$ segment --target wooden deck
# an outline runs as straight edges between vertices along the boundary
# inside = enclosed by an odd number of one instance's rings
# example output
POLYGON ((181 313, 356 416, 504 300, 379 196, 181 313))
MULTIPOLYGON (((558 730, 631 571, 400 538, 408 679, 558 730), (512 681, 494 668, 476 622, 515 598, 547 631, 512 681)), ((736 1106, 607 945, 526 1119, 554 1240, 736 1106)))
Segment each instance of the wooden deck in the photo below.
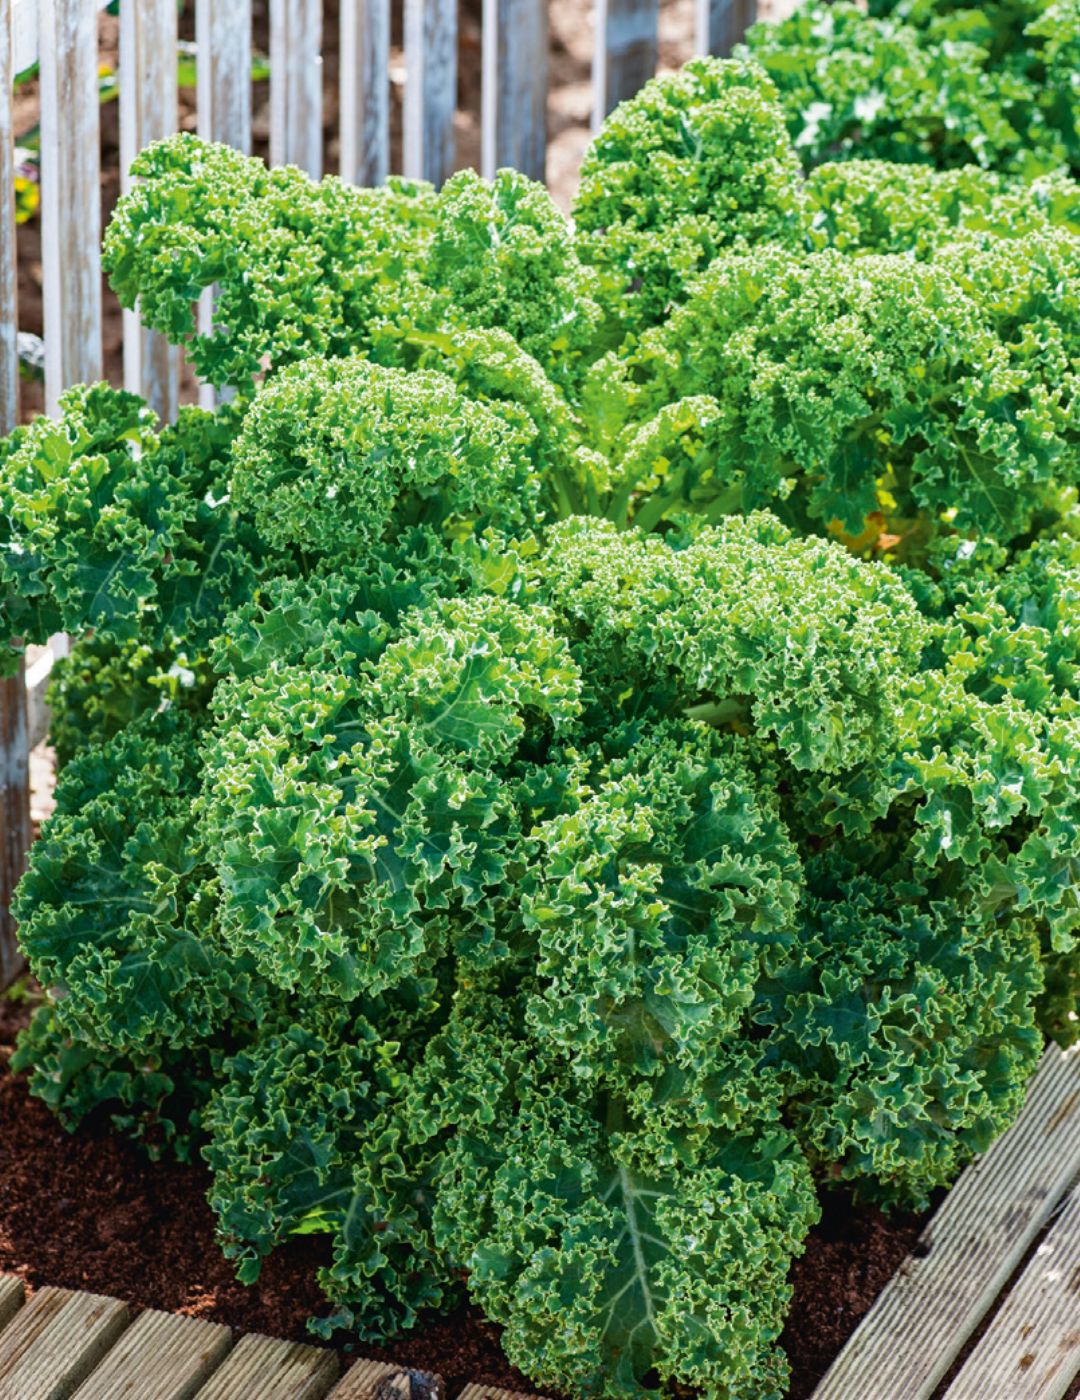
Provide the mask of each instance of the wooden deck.
POLYGON ((1080 1049, 1049 1049, 1032 1084, 1022 1116, 985 1156, 966 1170, 922 1233, 915 1250, 886 1287, 814 1393, 813 1400, 1062 1400, 1080 1373, 1080 1091, 1080 1049))
MULTIPOLYGON (((409 1368, 360 1359, 339 1378, 340 1362, 335 1351, 251 1334, 235 1339, 229 1327, 148 1309, 132 1321, 126 1303, 109 1297, 45 1287, 27 1300, 21 1279, 0 1274, 0 1400, 398 1400, 409 1400, 409 1368)), ((459 1400, 543 1400, 539 1398, 472 1383, 462 1393, 459 1400)))

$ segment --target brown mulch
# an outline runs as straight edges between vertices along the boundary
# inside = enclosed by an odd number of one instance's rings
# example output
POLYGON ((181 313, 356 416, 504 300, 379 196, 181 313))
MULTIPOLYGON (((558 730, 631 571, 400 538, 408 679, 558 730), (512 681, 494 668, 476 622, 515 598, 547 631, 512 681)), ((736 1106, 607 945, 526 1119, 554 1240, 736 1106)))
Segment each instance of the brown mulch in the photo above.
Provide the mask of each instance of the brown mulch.
MULTIPOLYGON (((307 1236, 281 1246, 268 1258, 256 1286, 240 1286, 215 1242, 213 1217, 205 1199, 209 1175, 202 1165, 150 1161, 138 1148, 99 1121, 70 1134, 6 1067, 16 1033, 30 1018, 27 1004, 0 997, 0 1271, 18 1274, 33 1288, 52 1285, 119 1296, 138 1308, 150 1306, 293 1340, 310 1341, 305 1320, 327 1309, 314 1277, 328 1257, 327 1240, 307 1236)), ((921 1223, 915 1216, 887 1218, 840 1195, 830 1195, 803 1257, 793 1265, 794 1301, 782 1342, 793 1367, 792 1400, 805 1400, 848 1335, 915 1242, 921 1223)), ((525 1391, 533 1387, 502 1355, 499 1330, 474 1307, 461 1307, 445 1318, 434 1318, 383 1348, 357 1344, 359 1354, 441 1372, 453 1397, 470 1381, 525 1391)))

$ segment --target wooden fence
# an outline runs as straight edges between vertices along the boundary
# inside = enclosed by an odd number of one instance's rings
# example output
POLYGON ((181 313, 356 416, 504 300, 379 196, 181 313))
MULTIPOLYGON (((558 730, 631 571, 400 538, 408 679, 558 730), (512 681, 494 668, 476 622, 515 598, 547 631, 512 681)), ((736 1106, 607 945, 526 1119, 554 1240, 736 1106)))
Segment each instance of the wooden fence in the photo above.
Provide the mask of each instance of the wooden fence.
MULTIPOLYGON (((45 406, 52 413, 65 386, 103 377, 97 13, 107 0, 0 0, 0 436, 18 422, 17 290, 14 209, 13 79, 39 62, 45 406)), ((482 0, 481 166, 486 176, 508 164, 542 180, 545 171, 548 80, 548 0, 482 0)), ((401 173, 441 183, 454 167, 453 124, 457 88, 458 0, 402 0, 405 73, 401 173)), ((391 0, 339 0, 340 171, 344 179, 378 185, 390 171, 390 75, 391 0)), ((322 0, 270 0, 270 162, 294 163, 319 177, 323 152, 322 0)), ((119 55, 120 156, 124 173, 140 148, 178 128, 176 0, 121 0, 119 55)), ((33 716, 44 714, 40 693, 48 679, 48 658, 35 668, 29 711, 25 672, 0 684, 0 989, 19 967, 9 906, 30 842, 28 749, 42 737, 33 716)), ((195 0, 198 133, 249 151, 252 137, 252 0, 195 0)), ((594 0, 593 125, 656 72, 659 0, 594 0)), ((124 313, 124 386, 142 394, 166 420, 176 415, 179 372, 178 351, 124 313)), ((753 19, 755 0, 695 0, 696 51, 726 53, 753 19)), ((212 311, 207 294, 199 310, 205 329, 212 311)))

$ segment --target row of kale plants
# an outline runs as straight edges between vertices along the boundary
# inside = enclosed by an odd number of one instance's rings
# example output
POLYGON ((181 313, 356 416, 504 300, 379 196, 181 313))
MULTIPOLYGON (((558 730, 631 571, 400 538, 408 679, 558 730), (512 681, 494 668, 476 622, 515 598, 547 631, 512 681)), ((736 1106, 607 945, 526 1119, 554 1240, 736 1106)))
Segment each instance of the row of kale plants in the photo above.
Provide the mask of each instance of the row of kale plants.
POLYGON ((101 1106, 150 1149, 206 1158, 223 1247, 249 1283, 278 1241, 300 1232, 332 1236, 323 1327, 383 1339, 467 1293, 504 1327, 507 1354, 538 1383, 579 1396, 781 1397, 788 1268, 816 1217, 821 1182, 882 1203, 922 1203, 1014 1119, 1047 1036, 1071 1039, 1080 984, 1080 150, 1080 10, 1076 0, 990 0, 979 10, 911 0, 887 11, 811 3, 727 60, 696 60, 615 110, 590 147, 570 223, 540 186, 513 172, 359 190, 178 136, 144 151, 106 237, 106 267, 119 296, 232 396, 162 427, 136 397, 101 384, 69 391, 59 421, 37 420, 0 444, 0 626, 7 657, 61 629, 79 638, 52 690, 60 786, 16 901, 22 944, 47 994, 14 1062, 70 1127, 101 1106), (207 285, 219 288, 213 333, 196 334, 192 305, 207 285))

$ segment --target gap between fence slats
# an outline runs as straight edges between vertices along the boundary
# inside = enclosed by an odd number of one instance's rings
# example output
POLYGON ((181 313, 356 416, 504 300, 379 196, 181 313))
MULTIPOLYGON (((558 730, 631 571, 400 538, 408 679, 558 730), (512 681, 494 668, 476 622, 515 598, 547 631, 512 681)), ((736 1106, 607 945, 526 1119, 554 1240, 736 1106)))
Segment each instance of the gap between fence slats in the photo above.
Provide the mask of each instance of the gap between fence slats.
POLYGON ((405 0, 404 28, 406 75, 403 117, 403 173, 408 178, 429 180, 439 187, 452 172, 454 156, 453 122, 456 105, 457 67, 457 0, 405 0))
POLYGON ((274 165, 297 165, 317 180, 322 176, 322 0, 270 0, 270 162, 274 165))
MULTIPOLYGON (((230 145, 245 153, 250 153, 252 134, 251 60, 252 34, 251 0, 196 0, 197 131, 203 139, 230 145)), ((213 327, 213 289, 207 289, 200 298, 198 320, 200 333, 209 335, 213 327)), ((200 388, 200 404, 211 409, 220 397, 211 385, 203 384, 200 388)))
POLYGON ((1017 1122, 981 1158, 966 1169, 920 1237, 923 1253, 905 1259, 815 1391, 812 1400, 851 1400, 855 1397, 886 1396, 891 1400, 928 1400, 1052 1213, 1080 1167, 1080 1047, 1064 1052, 1054 1046, 1047 1050, 1017 1122))
POLYGON ((390 98, 389 78, 390 20, 389 0, 341 0, 340 21, 340 171, 343 178, 360 185, 373 186, 384 183, 389 172, 390 158, 389 130, 390 98))
POLYGON ((490 180, 498 168, 511 167, 538 181, 544 181, 546 164, 549 31, 548 0, 484 0, 482 52, 482 139, 481 174, 490 180))
POLYGON ((40 0, 40 106, 42 263, 46 413, 55 414, 60 393, 70 384, 102 378, 99 117, 96 22, 97 0, 40 0))
POLYGON ((597 0, 595 15, 596 31, 594 37, 592 76, 593 82, 593 128, 597 129, 609 112, 622 101, 634 95, 656 73, 658 32, 658 0, 597 0))
MULTIPOLYGON (((177 7, 174 0, 139 0, 137 4, 123 3, 120 8, 119 77, 121 190, 126 194, 132 183, 130 164, 145 146, 177 130, 177 7)), ((164 423, 175 419, 178 404, 179 353, 160 333, 142 327, 137 311, 123 311, 124 387, 144 397, 164 423)))
POLYGON ((747 29, 756 19, 756 0, 695 0, 695 52, 700 55, 710 55, 728 56, 736 44, 741 41, 747 29))

